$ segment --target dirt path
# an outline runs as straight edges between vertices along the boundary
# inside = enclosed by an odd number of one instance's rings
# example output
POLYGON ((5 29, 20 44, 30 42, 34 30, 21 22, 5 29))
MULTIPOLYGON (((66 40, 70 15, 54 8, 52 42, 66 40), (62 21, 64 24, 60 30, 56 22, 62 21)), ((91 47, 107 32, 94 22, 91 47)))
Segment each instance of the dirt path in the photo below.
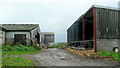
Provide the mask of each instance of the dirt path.
POLYGON ((109 63, 111 62, 101 60, 89 58, 82 57, 75 54, 70 53, 63 49, 53 48, 49 49, 44 50, 38 54, 34 55, 25 55, 27 56, 31 56, 31 59, 35 60, 38 66, 115 66, 118 64, 116 63, 109 63))

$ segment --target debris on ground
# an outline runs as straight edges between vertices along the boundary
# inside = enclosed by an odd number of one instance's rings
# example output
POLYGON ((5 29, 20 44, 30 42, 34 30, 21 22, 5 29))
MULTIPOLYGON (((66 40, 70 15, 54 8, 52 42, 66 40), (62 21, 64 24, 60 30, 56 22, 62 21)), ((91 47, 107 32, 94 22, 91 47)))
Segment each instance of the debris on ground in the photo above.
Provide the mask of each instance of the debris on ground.
POLYGON ((92 51, 86 50, 76 50, 69 48, 63 48, 66 50, 72 53, 74 53, 81 56, 85 57, 89 57, 93 59, 94 59, 98 58, 96 59, 107 60, 111 60, 111 62, 113 57, 111 56, 101 56, 96 53, 92 51))

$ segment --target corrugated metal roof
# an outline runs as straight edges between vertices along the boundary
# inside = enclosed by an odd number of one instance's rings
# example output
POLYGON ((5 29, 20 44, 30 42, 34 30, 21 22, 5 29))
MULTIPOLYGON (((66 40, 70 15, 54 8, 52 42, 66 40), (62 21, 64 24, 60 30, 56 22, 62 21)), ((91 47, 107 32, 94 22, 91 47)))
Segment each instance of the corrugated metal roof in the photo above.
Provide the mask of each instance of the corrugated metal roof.
MULTIPOLYGON (((95 8, 108 9, 113 10, 120 11, 120 8, 112 7, 99 5, 93 5, 92 7, 88 9, 85 13, 80 16, 76 21, 80 21, 78 20, 83 19, 81 18, 85 16, 83 15, 85 15, 94 8, 95 8)), ((74 23, 66 30, 70 29, 70 28, 75 22, 74 23)))
POLYGON ((97 8, 101 8, 114 10, 120 10, 119 8, 106 6, 98 5, 93 5, 92 8, 94 7, 97 8))
POLYGON ((2 24, 2 28, 6 29, 7 30, 31 30, 37 27, 38 26, 40 25, 38 24, 2 24))

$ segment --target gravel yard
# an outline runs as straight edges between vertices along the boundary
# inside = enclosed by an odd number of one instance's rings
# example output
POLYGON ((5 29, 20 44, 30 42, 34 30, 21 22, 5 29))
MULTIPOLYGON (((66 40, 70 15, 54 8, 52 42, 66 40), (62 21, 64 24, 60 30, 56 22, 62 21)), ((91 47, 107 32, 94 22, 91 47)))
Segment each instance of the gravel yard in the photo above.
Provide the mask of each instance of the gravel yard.
POLYGON ((28 57, 26 56, 30 57, 30 59, 34 60, 38 66, 115 66, 119 64, 117 63, 116 63, 112 62, 114 63, 110 62, 101 60, 89 58, 88 56, 88 58, 79 56, 75 54, 73 54, 63 49, 53 48, 49 48, 51 49, 46 49, 39 53, 35 55, 24 55, 24 57, 28 57))

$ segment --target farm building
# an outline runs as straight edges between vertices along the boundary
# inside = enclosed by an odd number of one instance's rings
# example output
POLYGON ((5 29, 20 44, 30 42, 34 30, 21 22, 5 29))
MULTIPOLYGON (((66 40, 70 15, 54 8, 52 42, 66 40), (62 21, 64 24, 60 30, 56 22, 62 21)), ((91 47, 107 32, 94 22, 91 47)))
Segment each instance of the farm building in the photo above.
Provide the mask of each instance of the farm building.
MULTIPOLYGON (((120 9, 120 2, 119 0, 118 5, 119 11, 120 9)), ((118 22, 120 22, 120 12, 119 15, 118 13, 119 17, 118 22)), ((119 46, 119 54, 120 52, 120 45, 119 46)), ((118 23, 119 28, 120 27, 120 23, 118 23)), ((120 28, 117 30, 120 32, 120 28)), ((120 40, 119 39, 119 44, 120 44, 120 40)), ((120 38, 120 33, 119 35, 120 38)))
POLYGON ((5 44, 5 29, 1 27, 0 28, 0 44, 5 44))
POLYGON ((116 47, 120 46, 118 45, 118 41, 120 41, 120 36, 117 35, 120 34, 120 31, 118 31, 118 17, 119 19, 118 13, 120 13, 119 9, 117 8, 106 7, 106 6, 93 5, 92 7, 77 19, 67 30, 67 40, 68 46, 72 46, 81 47, 88 49, 89 49, 89 48, 94 50, 94 52, 99 51, 113 51, 114 46, 115 47, 116 47))
POLYGON ((55 38, 54 36, 54 32, 41 32, 41 42, 43 46, 53 46, 55 38))
POLYGON ((1 34, 2 38, 2 43, 0 39, 0 44, 5 44, 3 43, 8 44, 13 44, 20 43, 24 45, 30 45, 35 44, 33 45, 38 44, 40 44, 41 39, 40 38, 40 31, 39 24, 1 24, 1 28, 0 26, 1 30, 0 31, 2 35, 1 34))

